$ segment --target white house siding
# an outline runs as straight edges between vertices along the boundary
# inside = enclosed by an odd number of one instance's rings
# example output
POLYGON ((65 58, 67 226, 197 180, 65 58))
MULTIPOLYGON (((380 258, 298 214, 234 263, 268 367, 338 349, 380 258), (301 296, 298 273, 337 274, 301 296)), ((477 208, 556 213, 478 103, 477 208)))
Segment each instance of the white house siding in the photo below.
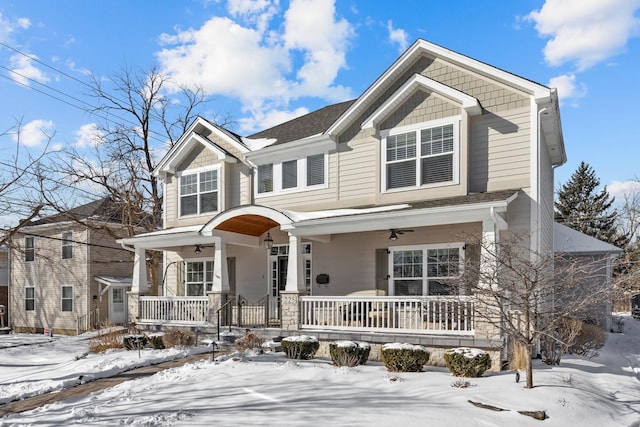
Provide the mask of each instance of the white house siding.
MULTIPOLYGON (((20 235, 16 237, 17 249, 12 249, 12 282, 11 295, 12 327, 16 330, 34 331, 40 328, 51 327, 62 332, 72 332, 76 330, 76 316, 87 313, 87 262, 88 250, 84 243, 73 244, 73 259, 61 259, 61 233, 70 229, 52 228, 48 226, 26 228, 25 231, 42 237, 35 237, 35 260, 31 262, 24 262, 24 237, 20 235), (73 312, 61 312, 61 294, 63 285, 73 286, 73 312), (35 311, 25 311, 25 290, 26 286, 33 286, 35 290, 35 311)), ((87 232, 80 228, 72 228, 73 240, 77 242, 87 242, 87 232)))
POLYGON ((471 118, 471 129, 469 185, 471 192, 494 191, 504 189, 528 187, 530 183, 530 117, 528 108, 503 112, 499 114, 486 113, 481 116, 471 118))
POLYGON ((540 200, 541 225, 540 230, 540 251, 549 253, 553 251, 553 233, 554 211, 554 172, 552 168, 548 151, 544 148, 546 144, 543 140, 540 161, 540 189, 541 193, 540 200))

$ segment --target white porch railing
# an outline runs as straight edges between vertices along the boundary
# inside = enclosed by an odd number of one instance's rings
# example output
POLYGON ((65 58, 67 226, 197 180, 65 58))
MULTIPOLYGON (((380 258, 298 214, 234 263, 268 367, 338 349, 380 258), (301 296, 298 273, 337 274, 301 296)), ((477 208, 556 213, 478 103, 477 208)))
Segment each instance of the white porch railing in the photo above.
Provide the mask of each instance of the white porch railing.
POLYGON ((371 331, 463 335, 474 335, 474 300, 467 296, 392 297, 364 297, 302 296, 300 300, 300 325, 302 329, 318 329, 371 331))
POLYGON ((139 302, 139 321, 142 323, 161 323, 165 324, 169 323, 182 324, 203 324, 208 322, 209 302, 208 297, 172 297, 150 296, 141 296, 139 302))

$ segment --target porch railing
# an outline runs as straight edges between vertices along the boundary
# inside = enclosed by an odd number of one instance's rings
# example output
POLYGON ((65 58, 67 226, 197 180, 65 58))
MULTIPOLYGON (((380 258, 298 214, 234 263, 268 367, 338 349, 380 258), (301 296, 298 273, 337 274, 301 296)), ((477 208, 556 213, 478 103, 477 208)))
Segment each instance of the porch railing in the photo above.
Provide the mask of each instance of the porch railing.
POLYGON ((87 313, 76 317, 76 332, 78 335, 87 331, 99 328, 100 319, 99 308, 96 308, 87 313))
POLYGON ((467 296, 390 297, 362 297, 302 296, 300 300, 300 328, 305 329, 325 329, 415 333, 473 335, 474 331, 474 300, 467 296))
POLYGON ((208 322, 209 302, 208 297, 169 297, 153 296, 147 297, 141 296, 139 302, 139 320, 142 322, 188 324, 203 324, 208 322))

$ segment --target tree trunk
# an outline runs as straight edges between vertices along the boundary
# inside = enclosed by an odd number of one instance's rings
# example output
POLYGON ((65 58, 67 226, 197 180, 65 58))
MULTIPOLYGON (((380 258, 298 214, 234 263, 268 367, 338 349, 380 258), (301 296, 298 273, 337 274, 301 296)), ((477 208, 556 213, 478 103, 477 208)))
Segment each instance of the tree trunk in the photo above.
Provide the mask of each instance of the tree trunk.
POLYGON ((533 381, 532 374, 533 376, 532 361, 532 345, 525 345, 525 359, 526 381, 526 388, 530 389, 533 388, 533 381))

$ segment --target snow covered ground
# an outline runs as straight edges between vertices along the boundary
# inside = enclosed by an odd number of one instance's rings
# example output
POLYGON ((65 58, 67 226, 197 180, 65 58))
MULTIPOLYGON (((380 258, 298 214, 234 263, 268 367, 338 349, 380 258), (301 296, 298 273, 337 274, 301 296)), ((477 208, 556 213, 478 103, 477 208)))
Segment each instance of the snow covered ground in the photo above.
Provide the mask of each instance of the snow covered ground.
MULTIPOLYGON (((591 359, 569 356, 564 358, 561 366, 552 367, 536 362, 534 376, 535 389, 525 390, 523 381, 516 383, 512 372, 487 373, 483 378, 469 379, 471 386, 466 388, 451 387, 456 380, 443 368, 425 367, 425 372, 396 374, 387 372, 381 363, 373 362, 354 368, 335 368, 328 360, 289 361, 281 353, 245 354, 188 364, 82 397, 45 406, 32 411, 0 418, 0 426, 27 425, 124 425, 157 426, 163 425, 272 426, 330 425, 335 426, 599 426, 640 426, 640 322, 626 316, 623 334, 610 334, 598 357, 591 359), (545 410, 549 418, 542 422, 520 414, 516 410, 545 410), (472 406, 467 400, 478 401, 510 410, 498 412, 472 406)), ((99 355, 90 354, 83 358, 87 348, 87 337, 46 337, 31 335, 0 336, 0 402, 77 384, 80 374, 84 379, 110 376, 127 368, 178 357, 177 350, 143 350, 140 359, 136 351, 114 351, 99 355)), ((207 351, 203 346, 193 351, 207 351)))

